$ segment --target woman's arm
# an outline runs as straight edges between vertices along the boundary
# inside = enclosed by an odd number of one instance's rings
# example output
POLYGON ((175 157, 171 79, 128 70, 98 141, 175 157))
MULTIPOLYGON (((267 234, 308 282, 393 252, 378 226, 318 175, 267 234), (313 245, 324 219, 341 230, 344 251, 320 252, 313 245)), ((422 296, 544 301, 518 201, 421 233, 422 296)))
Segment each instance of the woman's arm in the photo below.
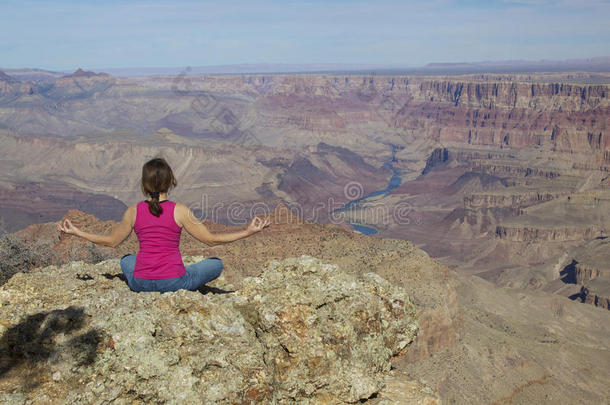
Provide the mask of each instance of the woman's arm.
POLYGON ((114 227, 110 235, 99 235, 85 232, 73 225, 69 219, 65 219, 62 224, 58 223, 57 226, 59 231, 74 235, 85 239, 91 242, 102 245, 112 247, 116 247, 128 237, 134 225, 136 213, 136 206, 130 206, 125 212, 122 220, 118 225, 114 227))
POLYGON ((178 211, 177 219, 178 225, 183 226, 186 231, 197 240, 211 246, 232 242, 249 236, 260 231, 270 224, 270 218, 262 219, 256 216, 246 229, 240 231, 227 233, 211 233, 206 226, 202 222, 198 220, 189 208, 182 204, 177 204, 176 208, 178 211))

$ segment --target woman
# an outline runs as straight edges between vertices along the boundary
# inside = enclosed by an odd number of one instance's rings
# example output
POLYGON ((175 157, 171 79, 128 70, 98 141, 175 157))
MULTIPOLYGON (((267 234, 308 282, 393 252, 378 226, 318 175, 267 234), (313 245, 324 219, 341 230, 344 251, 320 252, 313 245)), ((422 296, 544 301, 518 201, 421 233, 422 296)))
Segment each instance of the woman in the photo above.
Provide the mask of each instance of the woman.
POLYGON ((197 290, 206 283, 219 277, 224 266, 219 258, 209 258, 185 267, 179 250, 180 235, 183 228, 196 239, 208 245, 214 245, 231 242, 254 234, 269 225, 270 219, 254 218, 245 230, 228 233, 212 234, 202 222, 198 220, 187 206, 166 199, 168 192, 177 185, 172 170, 163 158, 156 158, 147 162, 142 168, 141 190, 149 198, 127 208, 121 222, 115 227, 110 235, 98 235, 85 232, 79 229, 67 219, 57 226, 60 231, 80 237, 97 244, 115 247, 125 240, 133 229, 137 235, 140 247, 137 255, 130 254, 122 257, 120 264, 129 286, 134 291, 157 291, 162 292, 175 291, 180 289, 197 290))

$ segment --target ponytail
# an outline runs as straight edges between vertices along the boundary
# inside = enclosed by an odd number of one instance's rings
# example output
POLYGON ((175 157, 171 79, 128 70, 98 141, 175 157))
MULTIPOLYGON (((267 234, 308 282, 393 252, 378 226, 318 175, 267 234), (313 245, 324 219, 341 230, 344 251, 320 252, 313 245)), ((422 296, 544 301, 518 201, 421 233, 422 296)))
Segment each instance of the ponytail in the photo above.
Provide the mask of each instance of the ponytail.
POLYGON ((160 216, 163 211, 159 199, 159 192, 152 192, 148 194, 151 196, 151 200, 147 201, 149 206, 149 211, 152 215, 156 217, 160 217, 160 216))

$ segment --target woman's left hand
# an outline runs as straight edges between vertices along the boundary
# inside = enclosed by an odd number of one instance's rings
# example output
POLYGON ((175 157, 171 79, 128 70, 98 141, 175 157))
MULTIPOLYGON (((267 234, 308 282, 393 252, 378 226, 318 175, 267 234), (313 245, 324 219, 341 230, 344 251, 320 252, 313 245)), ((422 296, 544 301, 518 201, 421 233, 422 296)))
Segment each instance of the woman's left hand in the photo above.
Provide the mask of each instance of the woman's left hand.
POLYGON ((59 231, 74 235, 79 235, 77 234, 81 231, 77 227, 73 225, 69 219, 65 219, 62 223, 57 223, 57 227, 59 231))

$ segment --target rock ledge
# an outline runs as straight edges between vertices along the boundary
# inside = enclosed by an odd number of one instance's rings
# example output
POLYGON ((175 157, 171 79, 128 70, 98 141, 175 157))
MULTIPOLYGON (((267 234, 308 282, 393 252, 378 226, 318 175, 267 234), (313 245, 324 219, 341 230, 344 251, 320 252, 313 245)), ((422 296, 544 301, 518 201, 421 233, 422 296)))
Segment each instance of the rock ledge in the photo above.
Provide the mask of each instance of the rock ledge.
MULTIPOLYGON (((75 262, 61 267, 51 266, 16 275, 0 288, 0 400, 10 403, 39 402, 97 403, 141 401, 147 403, 352 403, 376 396, 382 388, 391 366, 389 359, 407 350, 418 330, 414 307, 404 292, 372 272, 356 278, 310 256, 272 262, 259 276, 244 279, 240 290, 234 291, 220 277, 206 293, 182 291, 171 293, 132 293, 119 277, 120 269, 116 259, 94 264, 75 262)), ((186 263, 200 258, 185 258, 186 263)))

